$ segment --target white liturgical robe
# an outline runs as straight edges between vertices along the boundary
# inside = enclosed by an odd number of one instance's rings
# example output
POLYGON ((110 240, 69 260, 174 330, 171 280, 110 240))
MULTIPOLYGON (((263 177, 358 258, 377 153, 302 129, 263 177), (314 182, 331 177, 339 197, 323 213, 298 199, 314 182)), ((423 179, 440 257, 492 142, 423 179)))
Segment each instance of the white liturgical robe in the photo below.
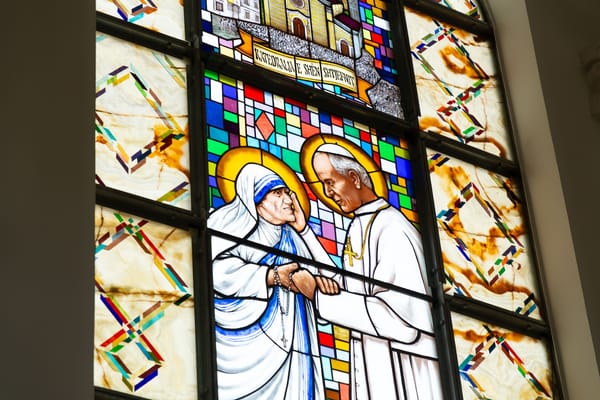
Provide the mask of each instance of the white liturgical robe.
MULTIPOLYGON (((351 387, 353 400, 407 400, 442 399, 441 388, 430 306, 428 302, 401 292, 382 287, 372 283, 346 276, 339 279, 342 290, 340 294, 331 296, 318 292, 315 298, 317 311, 321 317, 335 324, 351 329, 351 387)), ((423 294, 426 292, 422 247, 419 233, 407 218, 383 199, 378 199, 356 209, 347 233, 343 262, 343 268, 347 271, 423 294)))

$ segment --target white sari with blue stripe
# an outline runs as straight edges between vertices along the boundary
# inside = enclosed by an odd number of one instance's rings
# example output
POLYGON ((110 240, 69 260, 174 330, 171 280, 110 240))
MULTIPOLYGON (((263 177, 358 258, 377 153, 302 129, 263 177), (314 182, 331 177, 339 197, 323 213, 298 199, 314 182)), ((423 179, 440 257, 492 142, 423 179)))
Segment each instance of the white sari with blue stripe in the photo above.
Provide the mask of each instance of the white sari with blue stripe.
MULTIPOLYGON (((280 287, 267 288, 266 283, 267 270, 272 266, 286 264, 292 260, 265 251, 220 239, 213 239, 213 277, 215 296, 216 343, 219 399, 324 400, 324 392, 313 303, 301 295, 285 290, 280 287)), ((221 226, 225 232, 292 254, 310 258, 310 252, 300 236, 289 225, 275 226, 257 217, 254 204, 259 180, 264 184, 265 171, 272 172, 262 167, 253 169, 254 175, 249 178, 243 169, 237 181, 244 180, 253 187, 252 199, 244 198, 244 188, 237 188, 238 197, 218 214, 221 209, 211 215, 208 227, 215 229, 221 226)), ((312 267, 302 266, 315 273, 312 267)))

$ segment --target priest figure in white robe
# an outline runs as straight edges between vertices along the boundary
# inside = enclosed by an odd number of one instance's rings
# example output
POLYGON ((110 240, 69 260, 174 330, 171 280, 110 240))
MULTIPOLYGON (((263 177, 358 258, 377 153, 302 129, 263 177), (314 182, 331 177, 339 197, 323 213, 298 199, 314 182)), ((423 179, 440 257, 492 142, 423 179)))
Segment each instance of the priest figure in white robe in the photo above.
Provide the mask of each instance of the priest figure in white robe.
MULTIPOLYGON (((335 324, 351 329, 351 400, 407 400, 442 399, 441 389, 430 305, 427 301, 380 285, 340 274, 338 280, 342 291, 337 295, 326 295, 318 290, 315 294, 315 305, 321 317, 335 324)), ((408 219, 384 199, 375 194, 369 175, 348 150, 337 144, 327 143, 321 145, 314 154, 312 164, 326 196, 333 200, 344 213, 354 215, 346 234, 346 241, 343 253, 343 270, 426 295, 426 284, 420 235, 408 219)))
MULTIPOLYGON (((316 268, 289 260, 279 252, 310 258, 319 257, 322 261, 327 255, 306 223, 296 197, 277 174, 261 165, 251 163, 244 166, 236 178, 236 196, 231 202, 210 213, 207 224, 209 229, 275 249, 275 252, 239 243, 213 235, 212 246, 218 389, 219 400, 241 399, 248 400, 324 400, 325 396, 313 302, 299 292, 314 294, 316 268)), ((336 282, 320 276, 319 283, 328 285, 331 294, 338 291, 336 282)))

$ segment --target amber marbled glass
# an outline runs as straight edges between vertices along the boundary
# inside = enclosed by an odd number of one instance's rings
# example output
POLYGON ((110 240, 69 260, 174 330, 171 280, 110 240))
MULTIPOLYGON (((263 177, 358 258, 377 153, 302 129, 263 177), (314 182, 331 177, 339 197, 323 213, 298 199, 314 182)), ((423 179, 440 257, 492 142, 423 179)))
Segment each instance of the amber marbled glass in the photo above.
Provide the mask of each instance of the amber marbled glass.
POLYGON ((152 30, 160 33, 172 36, 179 39, 185 39, 184 11, 183 0, 96 0, 96 10, 123 20, 152 30))
POLYGON ((434 151, 428 150, 428 159, 445 272, 444 286, 447 293, 473 298, 512 311, 517 314, 541 319, 537 296, 537 282, 527 228, 524 219, 520 189, 514 180, 434 151))
POLYGON ((551 360, 546 341, 501 328, 457 313, 452 313, 452 320, 457 356, 458 366, 461 379, 463 400, 494 399, 529 399, 544 400, 553 398, 552 386, 553 382, 551 360))
POLYGON ((419 119, 420 129, 444 136, 504 158, 513 159, 512 143, 508 129, 503 96, 495 63, 494 49, 492 43, 478 36, 436 20, 405 7, 410 44, 421 114, 419 119))
POLYGON ((95 324, 94 347, 94 382, 96 386, 151 399, 196 399, 196 357, 192 265, 192 243, 190 234, 186 231, 103 207, 97 206, 95 212, 95 324))
POLYGON ((483 20, 481 15, 479 6, 477 1, 472 0, 429 0, 435 3, 477 19, 483 20))
POLYGON ((96 123, 95 127, 96 157, 96 183, 185 209, 190 209, 189 192, 190 188, 189 175, 188 112, 185 74, 187 65, 181 60, 99 33, 96 37, 96 123))

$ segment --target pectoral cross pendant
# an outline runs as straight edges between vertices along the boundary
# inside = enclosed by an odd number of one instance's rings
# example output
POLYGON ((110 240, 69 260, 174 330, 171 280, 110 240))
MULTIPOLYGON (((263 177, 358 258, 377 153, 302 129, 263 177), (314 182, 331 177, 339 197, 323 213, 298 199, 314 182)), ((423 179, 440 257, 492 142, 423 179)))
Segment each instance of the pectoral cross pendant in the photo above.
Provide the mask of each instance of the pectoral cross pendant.
POLYGON ((349 236, 344 247, 344 249, 343 254, 348 256, 349 264, 349 266, 353 267, 353 259, 356 258, 358 259, 358 253, 353 252, 352 246, 350 242, 349 236))

